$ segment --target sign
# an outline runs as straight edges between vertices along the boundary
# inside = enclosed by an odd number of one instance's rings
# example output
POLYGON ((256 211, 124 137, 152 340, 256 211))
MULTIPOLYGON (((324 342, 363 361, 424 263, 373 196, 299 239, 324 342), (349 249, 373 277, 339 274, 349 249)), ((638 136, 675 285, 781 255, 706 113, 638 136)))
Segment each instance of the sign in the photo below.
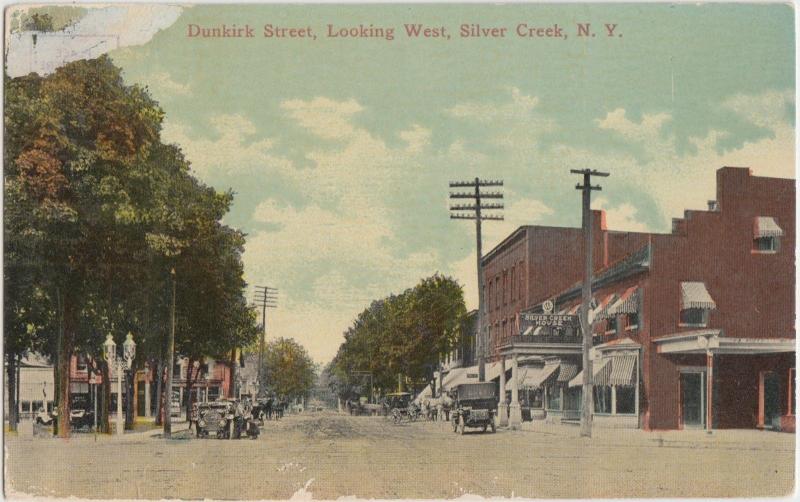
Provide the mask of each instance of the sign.
POLYGON ((520 315, 520 321, 523 326, 546 327, 578 327, 578 316, 574 315, 567 315, 546 313, 544 314, 522 313, 520 315))
POLYGON ((550 314, 553 312, 554 308, 554 304, 552 300, 546 300, 542 305, 543 310, 545 314, 550 314))
POLYGON ((478 374, 476 373, 467 373, 467 378, 478 378, 478 374))

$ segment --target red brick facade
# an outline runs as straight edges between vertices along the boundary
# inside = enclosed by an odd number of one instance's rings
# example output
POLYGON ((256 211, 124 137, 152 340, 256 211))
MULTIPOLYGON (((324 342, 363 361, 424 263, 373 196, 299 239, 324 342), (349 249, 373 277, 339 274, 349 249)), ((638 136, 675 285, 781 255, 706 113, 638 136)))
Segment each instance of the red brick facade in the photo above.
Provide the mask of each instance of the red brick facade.
MULTIPOLYGON (((607 231, 602 212, 593 211, 595 284, 592 292, 598 303, 614 293, 618 297, 632 286, 638 286, 638 321, 635 329, 626 325, 628 315, 613 316, 617 324, 611 331, 607 320, 595 322, 595 345, 629 338, 640 345, 640 426, 649 429, 674 429, 683 427, 681 383, 684 372, 708 372, 706 354, 667 350, 667 342, 695 333, 714 331, 725 342, 756 340, 757 348, 749 351, 730 344, 713 352, 712 424, 718 428, 766 426, 764 415, 779 412, 782 429, 794 429, 790 374, 794 369, 794 352, 787 352, 787 339, 794 340, 794 299, 795 195, 794 180, 756 177, 747 169, 725 167, 717 171, 716 205, 708 211, 686 211, 684 218, 675 220, 671 235, 607 231), (702 326, 681 324, 681 283, 702 282, 716 305, 702 326), (776 250, 756 251, 754 223, 758 217, 769 217, 783 230, 776 250), (626 264, 634 255, 641 256, 635 267, 626 264), (767 347, 773 339, 784 345, 767 347)), ((490 329, 492 358, 511 336, 520 334, 513 322, 520 311, 537 308, 545 299, 556 299, 556 308, 562 312, 580 302, 579 287, 583 272, 583 245, 581 229, 529 226, 519 229, 483 258, 490 329), (516 294, 511 290, 510 274, 515 278, 516 294)))

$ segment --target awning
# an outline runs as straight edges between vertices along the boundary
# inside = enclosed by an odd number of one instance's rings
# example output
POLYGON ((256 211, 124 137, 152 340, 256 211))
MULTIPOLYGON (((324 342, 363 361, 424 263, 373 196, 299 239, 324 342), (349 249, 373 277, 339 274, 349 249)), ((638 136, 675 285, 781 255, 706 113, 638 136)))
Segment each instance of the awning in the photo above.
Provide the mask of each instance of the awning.
POLYGON ((792 352, 796 351, 796 341, 794 337, 778 338, 737 338, 721 336, 721 331, 717 329, 705 329, 672 334, 653 339, 658 353, 667 354, 706 354, 710 352, 714 354, 766 354, 792 352))
POLYGON ((568 315, 576 315, 581 305, 580 302, 569 309, 567 312, 568 315))
POLYGON ((614 386, 631 386, 635 384, 635 374, 636 356, 617 356, 613 358, 612 367, 608 384, 614 386))
POLYGON ((464 367, 452 369, 444 378, 442 383, 442 387, 447 390, 450 390, 454 387, 462 383, 466 383, 470 381, 467 374, 471 372, 477 375, 478 369, 477 365, 473 367, 464 367))
POLYGON ((558 362, 546 363, 542 368, 527 367, 522 370, 519 387, 522 388, 538 388, 552 380, 554 380, 559 366, 558 362))
POLYGON ((607 312, 609 316, 614 316, 620 314, 634 314, 638 312, 639 301, 638 286, 632 286, 625 291, 616 302, 615 302, 609 307, 607 312))
POLYGON ((783 230, 778 225, 773 217, 756 217, 754 220, 754 238, 775 237, 779 237, 784 235, 783 230))
POLYGON ((608 308, 614 300, 616 296, 615 294, 611 294, 604 297, 593 311, 595 317, 589 321, 593 323, 593 320, 603 320, 609 318, 608 312, 608 308))
POLYGON ((684 309, 694 308, 703 309, 716 309, 716 304, 708 292, 704 283, 702 282, 681 282, 681 308, 684 309))
POLYGON ((531 334, 533 330, 533 326, 528 326, 524 331, 522 334, 524 336, 530 335, 531 334))
MULTIPOLYGON (((605 358, 593 362, 593 385, 608 385, 608 382, 612 367, 611 358, 605 358)), ((576 376, 569 381, 569 387, 581 386, 583 383, 583 369, 576 376)))
POLYGON ((578 368, 577 364, 571 363, 561 362, 559 370, 559 374, 557 378, 557 382, 562 383, 568 383, 578 372, 578 368))

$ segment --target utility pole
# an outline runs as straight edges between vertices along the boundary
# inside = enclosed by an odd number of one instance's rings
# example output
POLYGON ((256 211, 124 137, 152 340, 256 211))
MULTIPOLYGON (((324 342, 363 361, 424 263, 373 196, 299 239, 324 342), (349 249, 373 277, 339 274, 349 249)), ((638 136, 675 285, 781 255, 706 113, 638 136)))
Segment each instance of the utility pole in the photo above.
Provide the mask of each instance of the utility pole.
POLYGON ((173 375, 173 371, 175 359, 174 350, 175 328, 176 306, 176 273, 174 267, 170 271, 172 283, 172 297, 170 318, 171 316, 169 336, 167 347, 167 375, 165 388, 163 391, 164 398, 163 411, 164 415, 163 428, 164 437, 168 439, 171 438, 171 419, 173 375))
POLYGON ((262 308, 262 335, 259 342, 258 377, 258 387, 257 398, 261 399, 266 398, 266 376, 264 364, 264 357, 266 334, 266 308, 277 308, 277 297, 278 289, 267 286, 255 286, 255 294, 254 303, 262 308))
POLYGON ((592 431, 593 385, 592 379, 593 373, 592 362, 590 358, 590 351, 592 347, 592 334, 593 328, 589 321, 589 313, 592 296, 592 282, 593 268, 592 245, 591 190, 602 190, 599 185, 591 186, 591 176, 607 177, 610 173, 600 172, 596 170, 582 169, 584 170, 569 170, 573 174, 583 175, 583 184, 577 184, 575 189, 582 190, 582 224, 585 243, 585 270, 582 288, 582 305, 580 311, 580 323, 583 336, 582 352, 583 360, 582 406, 580 436, 591 437, 592 431))
POLYGON ((499 210, 504 209, 503 203, 481 203, 481 199, 503 199, 503 192, 481 192, 480 187, 503 186, 503 180, 480 180, 477 176, 474 180, 449 182, 450 188, 472 188, 475 192, 450 192, 450 199, 473 199, 473 203, 451 205, 450 210, 455 212, 450 214, 450 219, 460 219, 475 220, 476 225, 478 291, 479 301, 477 330, 479 382, 485 382, 486 341, 483 330, 484 298, 484 291, 482 265, 482 247, 481 224, 482 220, 503 220, 503 215, 483 215, 481 210, 499 210))

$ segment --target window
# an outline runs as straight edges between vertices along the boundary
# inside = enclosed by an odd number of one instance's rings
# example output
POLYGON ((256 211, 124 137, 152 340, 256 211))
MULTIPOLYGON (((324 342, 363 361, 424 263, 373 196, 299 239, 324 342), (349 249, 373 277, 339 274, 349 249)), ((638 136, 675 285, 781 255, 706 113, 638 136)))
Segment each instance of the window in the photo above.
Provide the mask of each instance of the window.
POLYGON ((777 237, 759 237, 754 239, 753 251, 762 252, 777 252, 779 247, 779 242, 777 237))
POLYGON ((78 354, 76 360, 77 358, 77 371, 82 372, 88 371, 87 370, 87 359, 85 355, 83 354, 78 354))
POLYGON ((508 287, 508 273, 506 270, 503 274, 502 294, 503 298, 503 304, 507 306, 509 294, 508 287))
POLYGON ((593 389, 595 413, 604 414, 611 414, 611 386, 594 386, 593 389))
POLYGON ((774 217, 764 216, 759 216, 754 218, 753 237, 753 252, 758 253, 774 253, 778 251, 780 246, 779 240, 785 233, 774 217))
POLYGON ((499 277, 498 275, 495 279, 495 308, 499 308, 501 304, 500 299, 501 289, 499 281, 500 281, 499 277))
POLYGON ((638 328, 639 322, 639 313, 630 313, 626 315, 626 330, 633 330, 638 328))
POLYGON ((511 272, 510 280, 511 282, 510 286, 511 302, 515 301, 515 283, 516 279, 515 274, 515 269, 512 265, 511 272))
POLYGON ((789 375, 787 389, 788 387, 789 398, 788 415, 794 415, 796 407, 796 391, 795 393, 796 385, 796 372, 794 367, 789 370, 789 375))
POLYGON ((31 412, 31 402, 29 401, 25 400, 21 401, 21 410, 23 413, 27 413, 31 412))
POLYGON ((557 411, 561 410, 561 390, 559 386, 547 386, 547 409, 557 411))
POLYGON ((539 409, 543 409, 543 393, 541 388, 530 388, 526 389, 520 389, 520 397, 522 405, 530 408, 539 409))
POLYGON ((216 386, 212 387, 209 387, 208 390, 208 402, 215 401, 220 398, 220 388, 216 386))
POLYGON ((681 310, 680 316, 680 325, 687 326, 706 326, 708 323, 708 318, 709 310, 700 308, 688 308, 681 310))
POLYGON ((483 304, 484 309, 484 313, 488 313, 489 309, 489 304, 488 306, 490 295, 490 293, 487 297, 487 288, 488 287, 484 286, 483 291, 483 296, 484 306, 483 304))
POLYGON ((616 386, 616 414, 635 414, 635 387, 631 386, 616 386))
POLYGON ((32 404, 32 411, 35 413, 43 410, 44 406, 44 402, 40 400, 38 401, 33 401, 32 404))
POLYGON ((181 369, 182 365, 181 362, 176 362, 173 368, 173 378, 177 378, 180 379, 181 377, 181 369))
POLYGON ((611 335, 616 334, 617 331, 618 321, 616 316, 612 316, 607 319, 606 331, 605 334, 607 335, 611 335))

